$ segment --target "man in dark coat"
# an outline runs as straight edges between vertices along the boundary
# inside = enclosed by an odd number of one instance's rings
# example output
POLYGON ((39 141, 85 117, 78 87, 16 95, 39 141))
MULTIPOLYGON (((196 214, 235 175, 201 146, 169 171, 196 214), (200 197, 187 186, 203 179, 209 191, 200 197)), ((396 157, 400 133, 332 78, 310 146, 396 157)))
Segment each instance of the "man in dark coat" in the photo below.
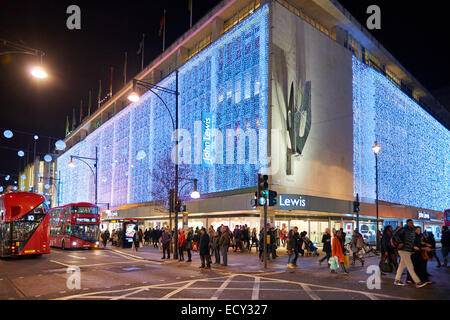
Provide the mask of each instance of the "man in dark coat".
POLYGON ((222 227, 222 232, 220 236, 219 243, 220 251, 222 255, 223 260, 223 264, 221 265, 227 266, 227 256, 228 250, 230 243, 230 232, 229 232, 227 227, 225 226, 222 227))
POLYGON ((206 268, 209 269, 210 267, 211 260, 210 253, 210 239, 204 227, 200 231, 199 249, 201 261, 202 264, 201 264, 200 268, 205 268, 205 261, 206 263, 206 268))

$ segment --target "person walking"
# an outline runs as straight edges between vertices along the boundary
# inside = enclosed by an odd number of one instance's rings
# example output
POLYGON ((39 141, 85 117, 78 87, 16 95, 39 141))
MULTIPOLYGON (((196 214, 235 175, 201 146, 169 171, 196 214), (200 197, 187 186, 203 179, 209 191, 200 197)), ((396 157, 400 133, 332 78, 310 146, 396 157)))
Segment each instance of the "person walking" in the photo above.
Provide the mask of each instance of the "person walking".
POLYGON ((184 232, 181 228, 178 233, 178 239, 177 243, 179 256, 179 261, 184 261, 184 254, 185 236, 184 232))
MULTIPOLYGON (((345 268, 344 263, 344 251, 341 239, 342 236, 341 231, 336 231, 336 235, 333 239, 332 244, 332 255, 333 257, 337 257, 339 264, 339 265, 345 274, 348 274, 348 272, 345 268)), ((332 270, 331 272, 336 272, 332 270)))
POLYGON ((436 241, 434 235, 431 231, 424 231, 423 233, 424 241, 428 244, 430 245, 431 251, 429 251, 429 260, 433 260, 433 256, 436 260, 437 264, 437 268, 439 268, 441 267, 441 263, 436 253, 436 241))
POLYGON ((328 228, 326 228, 324 233, 322 237, 323 248, 323 252, 325 252, 325 256, 321 259, 319 261, 319 266, 324 260, 328 262, 329 258, 330 259, 332 251, 331 244, 331 238, 330 229, 328 228))
POLYGON ((200 229, 199 252, 200 252, 201 264, 200 268, 205 268, 205 264, 206 262, 206 269, 210 269, 211 258, 210 255, 210 240, 205 228, 201 228, 203 229, 200 229))
POLYGON ((302 241, 301 243, 301 238, 298 232, 298 228, 296 227, 294 227, 294 238, 295 242, 294 251, 294 260, 292 263, 295 267, 297 264, 297 260, 301 249, 302 241))
POLYGON ((364 266, 363 249, 364 244, 362 235, 359 233, 357 229, 356 228, 353 232, 351 242, 350 248, 352 251, 352 265, 354 266, 356 262, 356 260, 360 261, 362 266, 364 266))
MULTIPOLYGON (((411 260, 413 264, 414 270, 421 282, 428 284, 433 283, 429 279, 429 275, 427 271, 427 262, 429 258, 429 253, 431 250, 431 245, 426 243, 420 227, 415 227, 414 230, 415 234, 416 234, 414 242, 414 251, 411 256, 411 260)), ((407 271, 407 283, 411 285, 413 280, 411 274, 407 271)))
POLYGON ((251 239, 252 243, 251 244, 250 251, 253 246, 254 244, 257 251, 258 249, 258 243, 257 232, 256 228, 253 228, 251 234, 251 239))
POLYGON ((133 236, 133 241, 134 247, 136 252, 138 252, 138 250, 142 241, 141 234, 139 232, 135 232, 133 236))
POLYGON ((391 265, 394 270, 398 268, 397 256, 396 249, 392 247, 391 242, 392 237, 394 232, 393 227, 389 225, 385 227, 380 243, 381 255, 381 264, 388 263, 391 265))
POLYGON ((443 265, 446 269, 448 267, 447 263, 448 263, 447 257, 450 251, 450 230, 448 230, 448 226, 444 226, 442 227, 441 244, 442 246, 441 251, 443 258, 443 265))
POLYGON ((294 229, 293 231, 292 228, 289 232, 287 240, 287 252, 289 256, 288 257, 288 262, 287 267, 292 269, 295 268, 294 262, 293 264, 295 257, 295 252, 296 242, 294 229))
POLYGON ((222 228, 222 233, 219 240, 218 244, 220 248, 220 251, 222 255, 223 266, 227 266, 227 256, 228 250, 230 243, 230 233, 228 229, 228 227, 224 226, 222 228))
POLYGON ((220 264, 220 250, 219 243, 220 237, 218 232, 216 231, 215 231, 211 240, 211 247, 215 260, 214 264, 220 264))
POLYGON ((110 231, 106 230, 102 233, 102 239, 104 246, 105 249, 107 244, 107 243, 109 239, 109 232, 110 231))
POLYGON ((248 251, 252 250, 251 249, 250 244, 250 227, 245 224, 244 227, 244 242, 248 251))
POLYGON ((281 243, 281 231, 279 226, 277 226, 275 230, 275 242, 277 247, 280 247, 281 243))
POLYGON ((191 249, 192 251, 193 245, 192 243, 193 239, 193 228, 188 228, 187 231, 187 233, 185 237, 185 248, 188 256, 188 260, 185 262, 191 262, 192 260, 191 249))
POLYGON ((424 287, 427 283, 421 281, 415 272, 411 257, 415 249, 415 245, 416 233, 414 232, 413 223, 412 219, 408 219, 405 227, 401 228, 394 234, 394 238, 398 245, 398 252, 400 257, 400 261, 395 278, 394 285, 401 286, 405 286, 405 284, 401 281, 401 277, 405 268, 407 268, 408 271, 416 284, 416 288, 424 287))
POLYGON ((167 227, 165 227, 163 233, 161 237, 161 240, 163 248, 163 255, 162 259, 166 259, 166 251, 167 253, 167 259, 170 259, 170 246, 172 238, 172 236, 167 227))

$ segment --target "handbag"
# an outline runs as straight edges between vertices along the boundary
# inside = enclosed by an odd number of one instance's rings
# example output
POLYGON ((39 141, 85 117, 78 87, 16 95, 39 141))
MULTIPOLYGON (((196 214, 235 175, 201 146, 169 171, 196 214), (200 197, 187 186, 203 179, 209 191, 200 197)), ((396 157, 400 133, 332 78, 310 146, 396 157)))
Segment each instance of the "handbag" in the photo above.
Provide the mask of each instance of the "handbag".
POLYGON ((392 264, 386 261, 380 261, 379 266, 379 267, 382 272, 389 273, 393 272, 394 268, 392 264))

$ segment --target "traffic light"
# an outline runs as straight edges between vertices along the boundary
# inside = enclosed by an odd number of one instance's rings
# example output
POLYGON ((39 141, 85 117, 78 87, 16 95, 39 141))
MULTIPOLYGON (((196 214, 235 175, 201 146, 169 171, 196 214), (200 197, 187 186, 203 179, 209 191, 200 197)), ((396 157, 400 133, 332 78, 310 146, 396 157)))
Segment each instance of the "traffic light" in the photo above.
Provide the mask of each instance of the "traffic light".
POLYGON ((268 183, 268 176, 266 175, 258 174, 258 189, 257 193, 258 201, 258 205, 263 206, 264 206, 269 196, 268 183))
POLYGON ((277 203, 277 192, 272 190, 269 190, 269 195, 268 206, 275 206, 277 203))
POLYGON ((175 203, 175 212, 184 212, 185 210, 185 206, 186 205, 182 204, 181 200, 177 200, 175 203))
POLYGON ((353 212, 358 213, 359 213, 360 209, 359 207, 360 205, 359 201, 354 201, 353 204, 353 212))

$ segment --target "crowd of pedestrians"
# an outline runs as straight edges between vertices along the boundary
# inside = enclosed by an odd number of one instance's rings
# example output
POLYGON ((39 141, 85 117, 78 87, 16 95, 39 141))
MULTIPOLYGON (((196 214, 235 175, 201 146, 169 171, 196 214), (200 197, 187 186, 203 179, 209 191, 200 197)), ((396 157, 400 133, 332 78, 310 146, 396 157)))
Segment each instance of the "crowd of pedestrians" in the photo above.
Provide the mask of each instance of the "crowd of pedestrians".
MULTIPOLYGON (((192 262, 192 250, 199 253, 201 263, 200 268, 211 268, 212 264, 228 265, 228 253, 230 249, 236 252, 250 252, 255 247, 262 262, 265 249, 268 260, 278 258, 277 249, 285 246, 288 256, 288 262, 287 267, 291 269, 297 267, 298 256, 319 256, 317 248, 309 238, 307 231, 299 232, 297 226, 288 231, 285 227, 272 227, 269 223, 266 227, 267 235, 265 248, 263 238, 263 227, 257 232, 256 228, 251 229, 248 225, 236 226, 232 231, 226 226, 222 225, 215 229, 212 225, 207 229, 203 227, 188 228, 184 231, 178 230, 177 252, 179 261, 185 261, 185 251, 187 255, 187 262, 192 262)), ((380 238, 380 247, 381 251, 380 268, 383 274, 390 272, 396 272, 394 284, 400 286, 406 285, 401 280, 405 268, 407 273, 406 282, 421 287, 432 283, 427 268, 428 261, 434 258, 437 262, 437 267, 448 267, 448 255, 450 248, 450 231, 447 226, 442 226, 441 246, 443 265, 436 254, 436 242, 433 233, 426 231, 422 232, 421 228, 413 225, 413 220, 407 220, 406 225, 395 229, 391 226, 386 226, 380 238)), ((337 230, 326 228, 321 240, 324 256, 318 260, 319 265, 326 261, 329 265, 331 273, 335 273, 340 269, 344 274, 348 274, 347 268, 350 264, 355 265, 358 261, 363 267, 365 262, 364 256, 366 252, 364 239, 357 229, 353 231, 350 242, 346 244, 346 234, 343 229, 337 230)), ((170 259, 171 251, 171 245, 174 241, 173 233, 166 227, 161 228, 157 227, 148 229, 143 232, 140 228, 133 236, 133 248, 137 251, 144 245, 151 246, 161 249, 163 253, 162 259, 170 259)), ((123 231, 118 229, 109 234, 108 229, 101 234, 102 243, 105 247, 109 241, 115 246, 121 246, 123 241, 123 231)))

